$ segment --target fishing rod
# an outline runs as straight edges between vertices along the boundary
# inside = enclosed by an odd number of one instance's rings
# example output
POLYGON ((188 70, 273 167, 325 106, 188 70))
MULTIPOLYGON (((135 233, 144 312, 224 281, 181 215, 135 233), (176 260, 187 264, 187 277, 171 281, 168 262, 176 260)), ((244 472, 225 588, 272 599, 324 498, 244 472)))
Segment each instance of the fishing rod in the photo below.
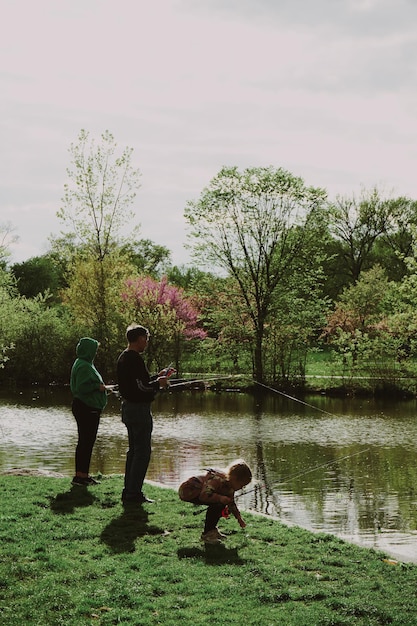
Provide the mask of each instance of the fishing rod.
MULTIPOLYGON (((210 383, 220 380, 227 380, 245 377, 245 374, 230 374, 232 375, 218 376, 207 376, 203 378, 197 379, 184 380, 177 382, 169 382, 168 388, 174 388, 201 383, 203 384, 210 383)), ((337 417, 336 415, 300 399, 258 381, 254 380, 254 383, 261 387, 278 394, 286 398, 303 405, 316 410, 331 417, 337 417)), ((119 398, 118 385, 106 385, 106 389, 109 394, 113 393, 117 397, 119 398)), ((171 366, 171 365, 166 368, 168 370, 171 366)))
MULTIPOLYGON (((218 380, 222 380, 241 377, 243 375, 228 375, 226 376, 219 376, 207 377, 199 379, 181 380, 183 381, 177 382, 169 383, 167 388, 169 389, 173 387, 175 388, 177 387, 190 385, 200 383, 209 383, 214 382, 218 380)), ((116 383, 115 385, 105 385, 107 395, 113 394, 118 398, 120 398, 119 387, 116 383)), ((168 366, 167 369, 172 366, 168 366)))
MULTIPOLYGON (((231 374, 233 375, 207 377, 199 379, 183 380, 185 381, 169 383, 169 388, 174 388, 193 384, 214 382, 218 380, 223 380, 241 378, 247 376, 244 374, 231 374)), ((331 417, 337 417, 336 415, 309 403, 306 402, 296 397, 292 396, 258 381, 254 380, 254 383, 268 390, 278 394, 286 398, 303 405, 316 410, 331 417)))
POLYGON ((207 377, 199 379, 184 380, 180 382, 175 382, 170 382, 168 388, 183 386, 200 383, 209 383, 214 382, 218 380, 223 380, 242 377, 244 375, 239 375, 233 374, 235 375, 219 376, 207 377))
MULTIPOLYGON (((195 379, 185 380, 178 382, 168 383, 167 389, 190 385, 201 383, 209 383, 214 382, 218 380, 222 380, 240 377, 242 375, 229 375, 227 376, 217 376, 210 378, 195 379)), ((119 385, 105 385, 106 393, 108 395, 114 395, 120 399, 119 385)))

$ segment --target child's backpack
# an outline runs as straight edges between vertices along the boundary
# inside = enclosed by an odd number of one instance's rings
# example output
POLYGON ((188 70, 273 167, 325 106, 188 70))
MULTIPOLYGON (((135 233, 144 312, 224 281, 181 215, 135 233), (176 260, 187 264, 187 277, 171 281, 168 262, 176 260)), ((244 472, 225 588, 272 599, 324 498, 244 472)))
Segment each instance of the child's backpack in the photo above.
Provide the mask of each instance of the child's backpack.
POLYGON ((182 501, 191 502, 199 497, 200 495, 204 477, 200 476, 193 476, 181 484, 178 490, 179 497, 182 501))

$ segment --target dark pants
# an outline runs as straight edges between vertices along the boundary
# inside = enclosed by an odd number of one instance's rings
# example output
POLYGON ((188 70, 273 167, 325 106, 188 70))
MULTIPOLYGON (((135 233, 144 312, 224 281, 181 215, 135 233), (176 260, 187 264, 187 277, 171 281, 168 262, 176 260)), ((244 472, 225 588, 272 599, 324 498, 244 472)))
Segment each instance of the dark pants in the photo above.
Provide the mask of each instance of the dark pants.
MULTIPOLYGON (((204 529, 203 533, 205 534, 210 531, 216 528, 218 522, 222 515, 222 512, 226 505, 219 503, 213 503, 208 506, 206 513, 204 529)), ((191 501, 198 505, 206 505, 207 503, 202 502, 197 498, 191 501)))
POLYGON ((78 431, 78 441, 75 453, 75 468, 76 472, 88 474, 89 470, 92 452, 96 438, 101 414, 101 410, 90 407, 77 398, 74 398, 72 405, 72 412, 76 420, 78 431))
POLYGON ((122 496, 123 500, 134 500, 142 497, 142 488, 150 460, 151 456, 151 438, 153 427, 153 419, 151 411, 151 405, 148 403, 135 403, 124 401, 122 403, 122 420, 127 429, 129 447, 126 458, 124 488, 122 496))

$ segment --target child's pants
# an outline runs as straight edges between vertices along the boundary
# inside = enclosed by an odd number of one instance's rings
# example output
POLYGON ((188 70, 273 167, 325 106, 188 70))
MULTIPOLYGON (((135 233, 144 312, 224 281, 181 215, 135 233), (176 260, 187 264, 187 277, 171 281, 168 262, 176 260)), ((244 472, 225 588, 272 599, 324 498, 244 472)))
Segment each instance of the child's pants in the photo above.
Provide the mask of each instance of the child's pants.
MULTIPOLYGON (((218 503, 213 503, 208 506, 206 513, 205 523, 204 530, 204 534, 216 528, 218 522, 222 515, 222 512, 225 506, 224 504, 218 503)), ((191 502, 198 505, 207 505, 207 503, 201 502, 198 497, 191 502)))

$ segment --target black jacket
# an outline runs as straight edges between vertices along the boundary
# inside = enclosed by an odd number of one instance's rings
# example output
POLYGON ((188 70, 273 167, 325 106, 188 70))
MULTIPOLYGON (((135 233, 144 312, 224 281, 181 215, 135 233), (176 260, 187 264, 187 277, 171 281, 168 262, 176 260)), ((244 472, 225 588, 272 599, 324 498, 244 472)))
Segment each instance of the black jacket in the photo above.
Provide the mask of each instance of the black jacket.
POLYGON ((160 385, 157 381, 157 376, 151 376, 141 355, 137 351, 125 349, 120 355, 117 364, 117 373, 119 392, 123 399, 132 402, 148 403, 153 401, 160 385))

